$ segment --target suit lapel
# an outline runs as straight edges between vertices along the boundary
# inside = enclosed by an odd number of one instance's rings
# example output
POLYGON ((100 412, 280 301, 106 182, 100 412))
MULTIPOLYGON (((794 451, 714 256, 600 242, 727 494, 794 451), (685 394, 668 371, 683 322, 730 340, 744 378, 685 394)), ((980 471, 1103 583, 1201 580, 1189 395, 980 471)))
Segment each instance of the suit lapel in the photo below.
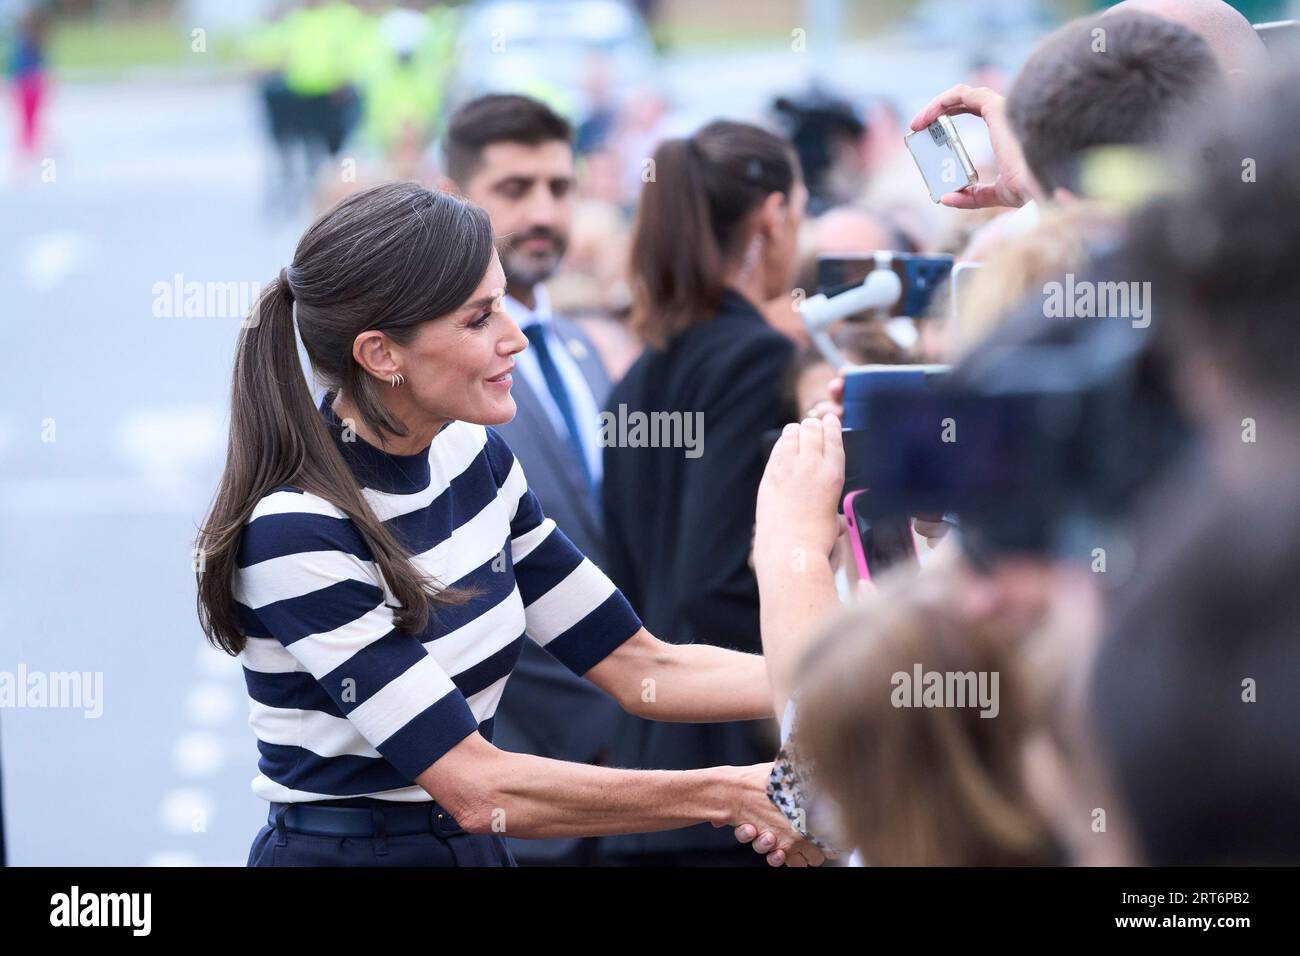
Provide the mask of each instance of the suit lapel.
POLYGON ((522 375, 517 375, 512 387, 521 422, 530 433, 537 436, 536 443, 551 462, 555 472, 561 476, 565 490, 577 511, 587 524, 590 536, 600 538, 600 524, 593 497, 587 488, 585 477, 568 452, 569 444, 556 430, 537 397, 522 375))

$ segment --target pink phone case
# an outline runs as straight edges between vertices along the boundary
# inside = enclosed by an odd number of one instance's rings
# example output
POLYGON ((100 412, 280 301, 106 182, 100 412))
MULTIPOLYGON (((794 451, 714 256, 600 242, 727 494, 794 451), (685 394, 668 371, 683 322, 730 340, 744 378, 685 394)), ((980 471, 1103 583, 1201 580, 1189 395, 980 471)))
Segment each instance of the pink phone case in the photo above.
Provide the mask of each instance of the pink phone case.
POLYGON ((850 541, 856 565, 860 579, 870 581, 871 577, 857 524, 853 506, 854 499, 859 495, 865 493, 865 488, 848 493, 843 500, 843 516, 850 530, 850 541))
POLYGON ((853 507, 854 502, 858 495, 867 493, 867 489, 860 489, 851 492, 845 496, 842 507, 844 516, 850 531, 849 537, 860 579, 870 581, 871 577, 869 567, 859 531, 853 507))

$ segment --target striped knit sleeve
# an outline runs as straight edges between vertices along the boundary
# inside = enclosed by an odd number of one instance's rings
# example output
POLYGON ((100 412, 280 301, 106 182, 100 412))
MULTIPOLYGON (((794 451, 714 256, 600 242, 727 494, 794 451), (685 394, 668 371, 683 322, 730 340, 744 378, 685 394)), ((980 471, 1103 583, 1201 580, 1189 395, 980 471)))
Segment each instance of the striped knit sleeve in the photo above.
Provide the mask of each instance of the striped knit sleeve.
POLYGON ((641 629, 642 623, 624 596, 595 564, 585 557, 551 519, 546 517, 535 494, 529 489, 520 463, 514 458, 503 438, 489 428, 488 451, 510 521, 510 548, 517 584, 525 606, 526 633, 578 676, 583 675, 641 629))
POLYGON ((359 732, 399 772, 411 781, 479 726, 467 702, 448 675, 414 635, 397 630, 368 547, 353 523, 331 506, 315 497, 285 490, 265 497, 246 526, 238 558, 235 593, 246 635, 276 638, 312 677, 359 732))

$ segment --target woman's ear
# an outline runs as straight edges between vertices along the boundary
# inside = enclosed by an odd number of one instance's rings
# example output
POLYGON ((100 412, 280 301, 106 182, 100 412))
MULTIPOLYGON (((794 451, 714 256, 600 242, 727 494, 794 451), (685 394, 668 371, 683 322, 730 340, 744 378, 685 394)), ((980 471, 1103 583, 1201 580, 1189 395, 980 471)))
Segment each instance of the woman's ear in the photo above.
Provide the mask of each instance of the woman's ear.
POLYGON ((789 208, 786 196, 780 192, 772 192, 765 199, 760 207, 758 217, 759 227, 758 232, 768 239, 775 237, 781 231, 789 214, 789 208))
POLYGON ((394 374, 402 370, 392 342, 383 332, 376 330, 369 330, 358 335, 354 340, 352 353, 354 359, 363 370, 384 382, 389 381, 394 374))

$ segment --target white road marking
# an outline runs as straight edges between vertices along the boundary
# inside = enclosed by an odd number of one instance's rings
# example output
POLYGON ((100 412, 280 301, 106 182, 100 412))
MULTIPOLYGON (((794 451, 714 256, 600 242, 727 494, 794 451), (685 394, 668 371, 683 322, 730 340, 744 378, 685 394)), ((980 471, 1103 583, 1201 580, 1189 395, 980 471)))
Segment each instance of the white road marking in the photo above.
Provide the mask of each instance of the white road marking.
POLYGON ((177 834, 191 834, 205 832, 210 828, 215 809, 213 798, 207 790, 194 788, 174 788, 164 793, 159 810, 161 824, 164 830, 177 834))
POLYGON ((145 861, 145 866, 154 867, 196 867, 201 865, 199 859, 193 854, 183 851, 162 851, 151 854, 145 861))
POLYGON ((218 404, 207 403, 184 406, 154 406, 133 410, 119 421, 112 440, 114 450, 145 479, 160 486, 170 486, 191 476, 194 470, 223 449, 225 444, 224 408, 218 404))
POLYGON ((214 734, 206 731, 192 731, 182 734, 175 742, 172 753, 172 762, 175 769, 181 776, 194 778, 215 776, 222 769, 226 761, 225 745, 221 738, 214 734))
POLYGON ((190 720, 197 724, 205 726, 218 726, 231 720, 237 710, 235 696, 227 687, 218 683, 208 682, 195 685, 187 694, 185 702, 185 711, 190 720))
POLYGON ((92 243, 86 234, 69 230, 58 230, 35 235, 29 239, 23 251, 21 268, 29 287, 41 292, 48 292, 60 285, 87 261, 92 243))
POLYGON ((237 659, 213 647, 205 641, 198 645, 196 652, 196 663, 206 676, 210 678, 242 681, 242 669, 237 659))

